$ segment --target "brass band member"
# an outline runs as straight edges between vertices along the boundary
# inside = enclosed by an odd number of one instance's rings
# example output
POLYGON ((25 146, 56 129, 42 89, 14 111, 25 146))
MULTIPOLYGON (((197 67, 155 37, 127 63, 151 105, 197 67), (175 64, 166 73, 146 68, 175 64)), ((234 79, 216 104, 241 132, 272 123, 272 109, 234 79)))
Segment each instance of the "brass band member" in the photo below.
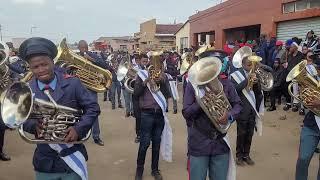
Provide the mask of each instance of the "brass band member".
MULTIPOLYGON (((48 97, 44 94, 44 90, 49 90, 54 100, 59 104, 83 111, 84 113, 79 122, 68 128, 67 135, 64 140, 67 143, 71 143, 79 140, 85 137, 100 113, 100 109, 95 97, 93 97, 85 87, 81 83, 79 79, 63 73, 54 67, 53 59, 57 54, 57 49, 54 43, 47 39, 41 38, 30 38, 22 43, 20 47, 20 57, 28 62, 30 66, 30 69, 34 76, 30 83, 30 86, 34 94, 35 98, 41 99, 49 101, 48 97)), ((50 144, 37 144, 37 147, 34 153, 33 162, 36 180, 50 180, 54 179, 67 180, 84 180, 88 179, 88 175, 86 161, 88 158, 87 152, 83 144, 75 144, 72 146, 68 144, 53 144, 57 146, 50 144)), ((35 135, 37 137, 41 137, 41 133, 42 125, 41 120, 29 119, 24 123, 24 130, 35 135)))

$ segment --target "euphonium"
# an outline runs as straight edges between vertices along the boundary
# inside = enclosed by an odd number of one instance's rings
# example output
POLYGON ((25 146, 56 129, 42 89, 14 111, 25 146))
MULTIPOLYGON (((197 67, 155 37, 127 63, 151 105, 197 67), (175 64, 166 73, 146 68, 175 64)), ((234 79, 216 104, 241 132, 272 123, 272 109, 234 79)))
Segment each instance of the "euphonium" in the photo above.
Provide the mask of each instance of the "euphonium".
POLYGON ((161 56, 162 52, 158 52, 152 51, 148 54, 150 54, 150 62, 148 67, 147 70, 149 74, 149 76, 150 82, 149 80, 150 89, 152 92, 156 92, 160 90, 160 88, 159 81, 161 80, 163 73, 163 63, 161 59, 160 58, 160 54, 161 56))
POLYGON ((0 95, 11 83, 10 75, 9 72, 9 68, 6 64, 8 60, 9 56, 9 47, 4 42, 0 41, 0 95))
MULTIPOLYGON (((83 112, 66 106, 58 105, 50 95, 48 90, 45 90, 44 92, 50 100, 50 102, 35 98, 30 87, 27 83, 23 82, 17 82, 12 84, 5 93, 4 98, 2 101, 1 113, 4 123, 9 127, 13 128, 18 127, 19 129, 19 133, 24 140, 29 143, 59 143, 59 144, 63 143, 66 136, 66 131, 69 127, 75 125, 79 120, 83 112), (42 120, 42 124, 44 128, 41 131, 41 133, 38 138, 31 138, 24 132, 23 127, 23 123, 27 121, 28 119, 33 120, 42 120)), ((81 140, 73 143, 81 143, 86 140, 90 137, 91 131, 89 131, 86 137, 81 140)))
POLYGON ((120 81, 124 80, 124 86, 127 91, 132 94, 134 90, 134 86, 135 80, 137 74, 137 70, 135 70, 131 62, 130 57, 127 57, 127 59, 123 59, 123 60, 120 64, 118 68, 117 75, 117 80, 120 81))
POLYGON ((237 68, 242 68, 242 62, 244 58, 247 58, 252 63, 252 67, 249 73, 249 79, 248 80, 247 89, 251 90, 253 86, 253 79, 250 78, 252 77, 250 74, 256 73, 257 77, 261 85, 261 89, 265 91, 269 91, 272 89, 273 85, 274 82, 272 73, 267 71, 262 68, 264 66, 259 62, 263 59, 261 57, 254 55, 253 55, 251 47, 245 46, 241 48, 235 53, 235 54, 232 61, 234 67, 237 68))
MULTIPOLYGON (((305 106, 309 103, 316 99, 320 99, 320 85, 318 81, 308 73, 306 68, 307 64, 307 60, 303 60, 303 61, 296 65, 289 73, 286 78, 287 83, 288 82, 293 81, 289 84, 288 89, 288 91, 291 96, 301 102, 305 106), (292 87, 295 83, 299 85, 299 93, 298 95, 294 95, 292 91, 292 87)), ((312 108, 308 107, 310 110, 318 116, 320 116, 320 108, 312 108)))
POLYGON ((230 126, 230 124, 224 125, 219 124, 218 120, 223 116, 225 112, 227 112, 232 108, 227 98, 224 93, 223 86, 219 80, 218 77, 220 73, 222 65, 220 60, 216 57, 205 57, 198 61, 193 64, 189 71, 188 76, 189 80, 193 87, 195 91, 196 100, 206 114, 210 119, 212 123, 218 131, 222 133, 226 133, 230 126))
POLYGON ((88 60, 81 56, 75 53, 68 48, 66 41, 66 39, 63 39, 58 48, 58 54, 56 58, 55 59, 55 64, 67 69, 71 75, 74 75, 80 79, 81 81, 87 88, 96 92, 105 92, 110 86, 112 82, 112 76, 111 72, 107 70, 95 65, 88 60))

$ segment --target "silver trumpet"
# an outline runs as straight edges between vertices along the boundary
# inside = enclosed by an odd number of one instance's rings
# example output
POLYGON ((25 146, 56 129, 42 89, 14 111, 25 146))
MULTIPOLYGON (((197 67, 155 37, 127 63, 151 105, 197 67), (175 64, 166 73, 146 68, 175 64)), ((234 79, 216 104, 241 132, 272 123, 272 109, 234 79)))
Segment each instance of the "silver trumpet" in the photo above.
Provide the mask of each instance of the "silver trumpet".
MULTIPOLYGON (((18 131, 23 140, 29 143, 34 144, 42 143, 59 144, 65 144, 64 140, 67 135, 66 130, 67 132, 68 127, 75 125, 79 120, 83 112, 66 106, 58 105, 54 100, 47 89, 44 92, 50 101, 40 100, 42 99, 35 98, 30 87, 27 83, 23 82, 16 82, 9 87, 5 93, 4 98, 2 101, 1 114, 4 122, 8 127, 13 128, 19 128, 18 131), (29 134, 28 136, 23 129, 23 123, 27 121, 35 121, 42 120, 42 124, 43 128, 37 138, 31 138, 29 134)), ((86 137, 78 141, 74 142, 75 144, 83 142, 90 138, 91 132, 90 130, 86 136, 86 137)))

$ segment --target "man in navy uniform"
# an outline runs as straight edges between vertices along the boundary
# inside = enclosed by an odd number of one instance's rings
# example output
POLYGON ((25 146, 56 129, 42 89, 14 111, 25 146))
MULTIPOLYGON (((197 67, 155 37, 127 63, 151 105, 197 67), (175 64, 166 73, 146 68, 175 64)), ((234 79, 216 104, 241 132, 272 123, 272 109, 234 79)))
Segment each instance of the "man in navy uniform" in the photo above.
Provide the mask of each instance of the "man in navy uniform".
MULTIPOLYGON (((44 100, 49 101, 48 97, 44 94, 43 90, 49 89, 51 95, 57 104, 80 110, 84 112, 79 121, 75 125, 68 128, 66 138, 63 140, 67 143, 72 143, 85 137, 100 113, 100 109, 96 99, 81 83, 79 79, 66 75, 60 70, 54 66, 53 59, 57 54, 57 49, 54 43, 49 40, 42 38, 30 38, 22 43, 20 47, 20 57, 29 63, 31 72, 34 74, 33 78, 29 83, 35 97, 44 100)), ((86 163, 88 156, 84 144, 65 144, 59 145, 63 149, 60 152, 51 145, 53 144, 37 144, 33 159, 33 163, 36 174, 35 173, 36 180, 51 180, 55 179, 64 180, 84 180, 88 178, 86 163), (73 167, 67 159, 73 159, 78 168, 78 170, 73 167)), ((24 124, 24 130, 37 136, 39 135, 41 127, 41 122, 34 120, 27 120, 24 124)))
MULTIPOLYGON (((84 40, 80 40, 78 44, 79 54, 94 64, 104 69, 107 69, 108 67, 107 63, 101 58, 96 54, 92 53, 93 52, 88 51, 88 45, 86 41, 84 40)), ((92 129, 92 136, 94 140, 95 143, 101 146, 104 146, 104 142, 101 140, 100 135, 99 119, 97 119, 94 123, 92 129)), ((89 91, 91 95, 98 101, 97 92, 90 90, 89 91)))

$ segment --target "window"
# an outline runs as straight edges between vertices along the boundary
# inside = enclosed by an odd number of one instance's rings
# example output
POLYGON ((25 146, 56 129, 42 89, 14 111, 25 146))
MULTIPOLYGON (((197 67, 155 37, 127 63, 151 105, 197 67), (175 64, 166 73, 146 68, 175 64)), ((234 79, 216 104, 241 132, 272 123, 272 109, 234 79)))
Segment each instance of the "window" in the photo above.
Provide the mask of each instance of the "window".
POLYGON ((283 5, 283 13, 290 13, 295 11, 295 3, 293 2, 291 3, 287 3, 283 5))
POLYGON ((182 37, 184 38, 180 38, 180 47, 181 49, 188 48, 188 37, 182 37))
POLYGON ((320 1, 318 0, 309 0, 310 2, 310 8, 315 8, 320 7, 320 1))
POLYGON ((296 7, 295 8, 296 11, 299 11, 304 10, 308 8, 308 4, 309 2, 305 0, 303 0, 295 2, 296 7))

